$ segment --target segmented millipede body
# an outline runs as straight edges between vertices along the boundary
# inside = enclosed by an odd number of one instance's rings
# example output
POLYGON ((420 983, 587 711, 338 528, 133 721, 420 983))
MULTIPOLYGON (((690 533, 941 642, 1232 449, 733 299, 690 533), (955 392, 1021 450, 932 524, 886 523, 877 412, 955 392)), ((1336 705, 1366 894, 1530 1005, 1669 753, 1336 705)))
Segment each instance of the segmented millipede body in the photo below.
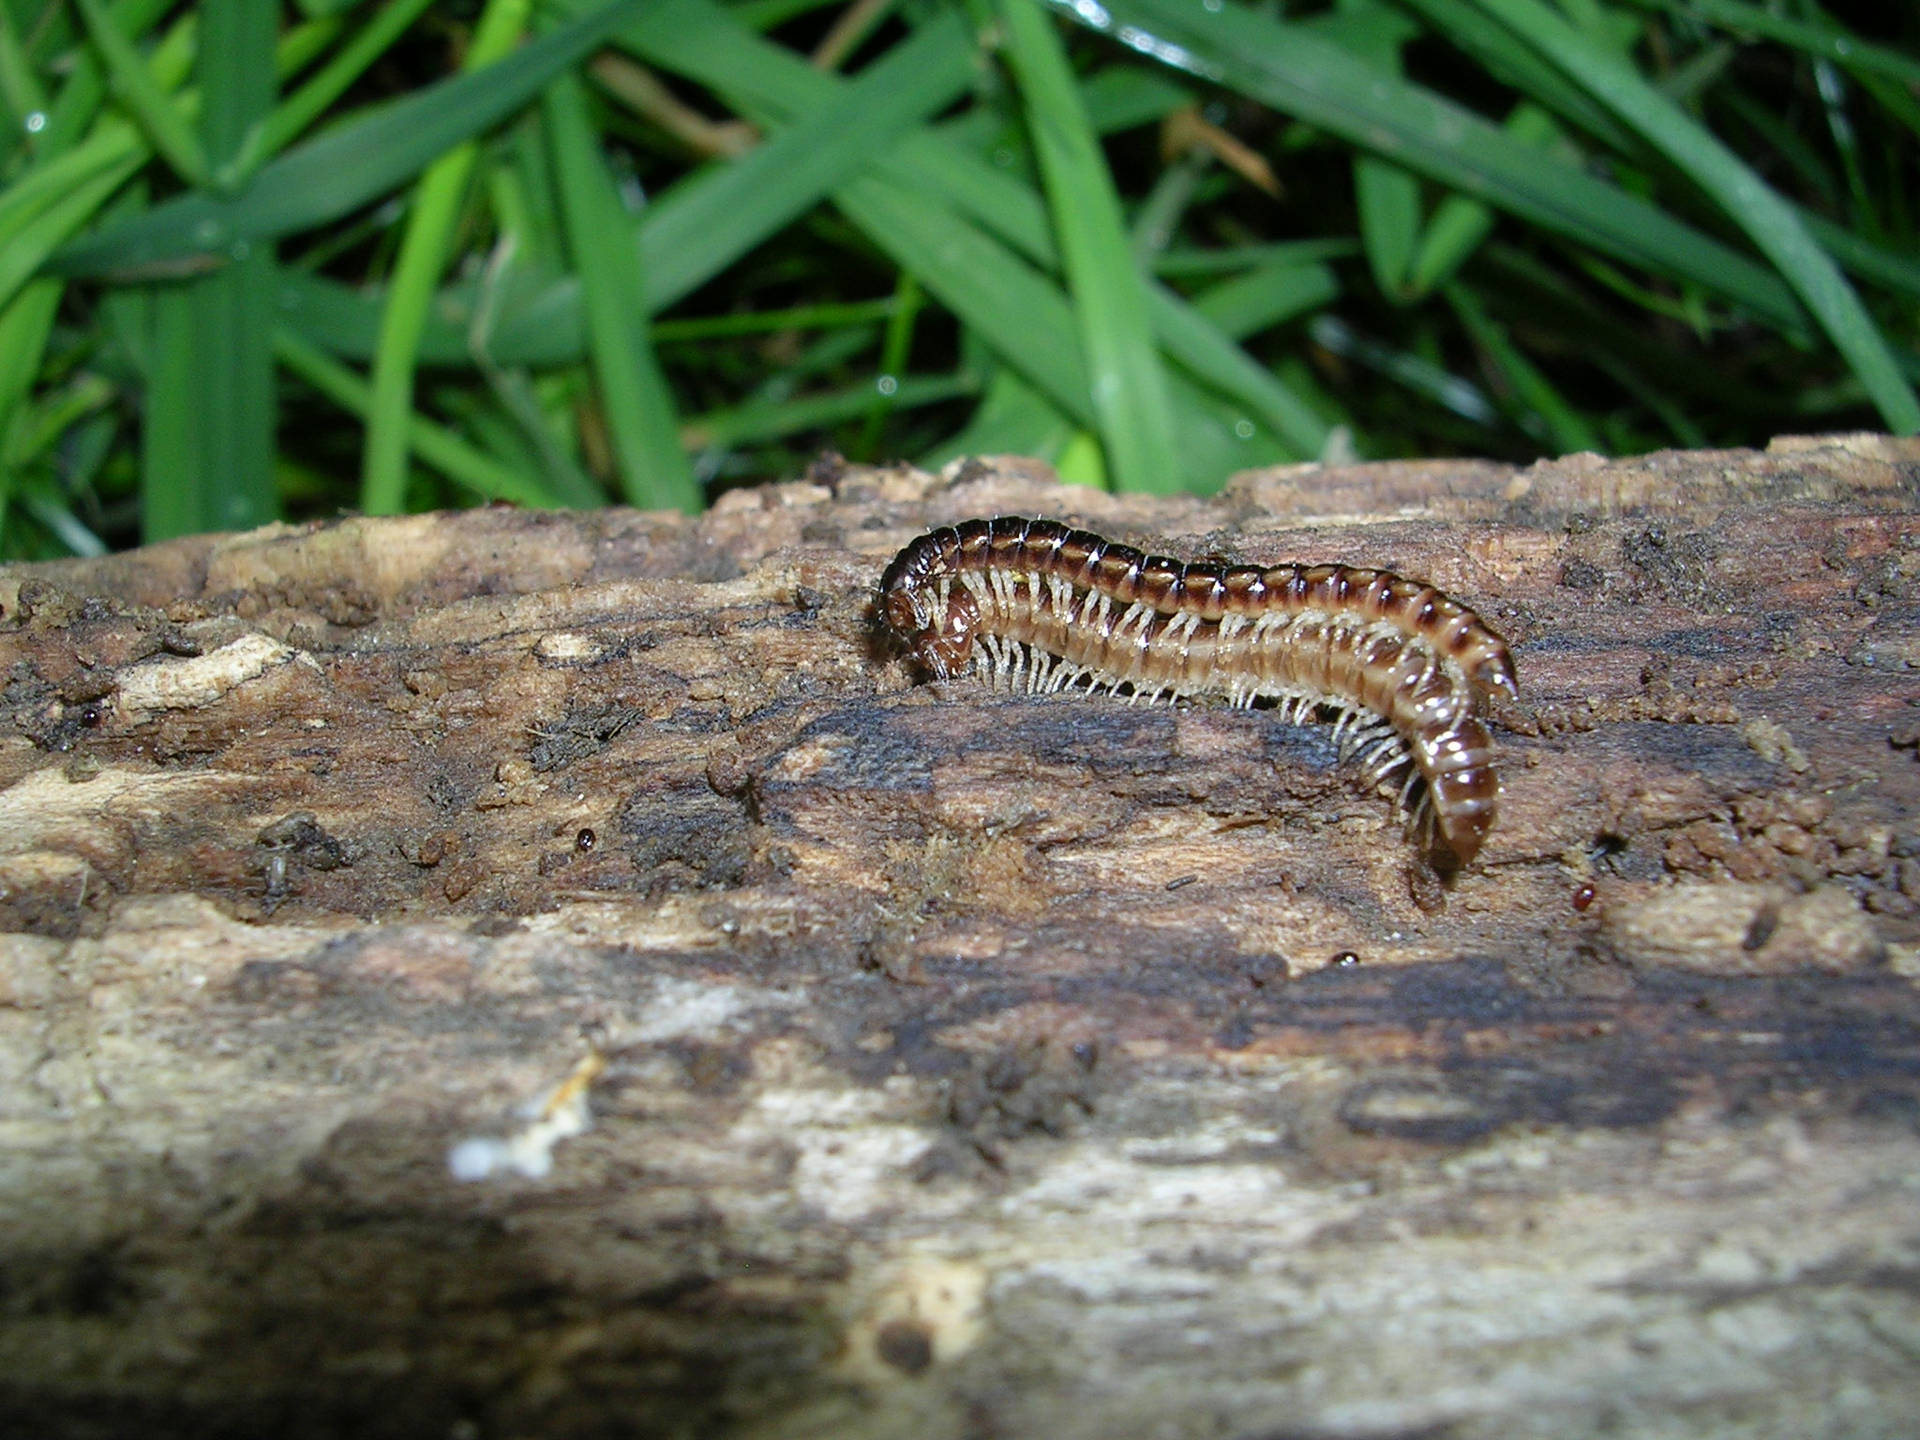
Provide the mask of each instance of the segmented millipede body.
POLYGON ((1357 753, 1377 783, 1405 770, 1402 804, 1417 781, 1443 844, 1461 865, 1475 857, 1494 820, 1499 783, 1484 712, 1494 692, 1517 693, 1512 661, 1506 642, 1462 603, 1430 586, 1389 572, 1337 565, 1253 567, 1169 559, 1050 521, 1001 516, 935 529, 906 545, 883 575, 879 614, 885 626, 936 679, 978 670, 991 685, 1047 694, 1081 684, 1147 698, 1218 698, 1240 707, 1271 701, 1288 721, 1330 714, 1348 753, 1357 753))

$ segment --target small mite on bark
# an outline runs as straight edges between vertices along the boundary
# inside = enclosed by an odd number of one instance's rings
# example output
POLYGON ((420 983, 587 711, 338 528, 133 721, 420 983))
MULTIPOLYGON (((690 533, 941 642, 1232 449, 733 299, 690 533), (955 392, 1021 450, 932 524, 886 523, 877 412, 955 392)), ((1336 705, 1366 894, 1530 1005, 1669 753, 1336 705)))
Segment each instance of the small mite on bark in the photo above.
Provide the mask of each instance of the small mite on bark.
POLYGON ((1473 610, 1431 586, 1385 571, 1336 565, 1253 567, 1161 557, 1050 521, 1000 516, 937 529, 914 540, 892 561, 881 582, 880 613, 885 627, 938 680, 976 670, 991 684, 1038 695, 1082 685, 1147 699, 1216 698, 1242 708, 1268 702, 1289 722, 1330 716, 1345 753, 1356 754, 1376 785, 1404 773, 1399 802, 1421 785, 1415 820, 1429 814, 1447 851, 1462 866, 1475 857, 1494 821, 1499 788, 1485 712, 1495 692, 1517 694, 1509 646, 1473 610))

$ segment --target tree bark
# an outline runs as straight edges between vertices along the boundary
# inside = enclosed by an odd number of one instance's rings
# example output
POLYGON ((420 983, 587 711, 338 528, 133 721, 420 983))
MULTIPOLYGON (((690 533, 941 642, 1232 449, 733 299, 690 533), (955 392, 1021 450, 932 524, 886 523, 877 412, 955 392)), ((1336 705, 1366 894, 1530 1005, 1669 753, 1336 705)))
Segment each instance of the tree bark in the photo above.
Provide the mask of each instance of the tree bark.
POLYGON ((1920 546, 1920 445, 1864 435, 1604 462, 1399 464, 1247 474, 1216 498, 1125 499, 1059 485, 1030 462, 965 463, 940 476, 822 464, 802 482, 729 493, 704 517, 483 511, 206 536, 107 559, 0 569, 0 1205, 0 1420, 9 1434, 192 1436, 1871 1436, 1909 1433, 1920 1404, 1920 546), (926 684, 875 635, 871 598, 886 560, 931 525, 995 513, 1048 514, 1163 553, 1382 566, 1437 583, 1512 642, 1523 700, 1498 717, 1503 810, 1477 862, 1442 876, 1326 732, 1266 713, 926 684))

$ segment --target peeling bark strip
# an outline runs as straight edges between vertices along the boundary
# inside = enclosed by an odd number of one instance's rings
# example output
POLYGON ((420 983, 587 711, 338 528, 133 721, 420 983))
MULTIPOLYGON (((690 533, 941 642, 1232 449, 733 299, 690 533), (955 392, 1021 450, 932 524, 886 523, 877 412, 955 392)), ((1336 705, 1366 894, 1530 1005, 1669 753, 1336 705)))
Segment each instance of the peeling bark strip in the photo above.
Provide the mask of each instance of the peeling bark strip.
POLYGON ((1441 838, 1459 864, 1471 862, 1493 824, 1500 787, 1483 710, 1494 692, 1517 693, 1508 645, 1469 608, 1431 586, 1389 572, 1338 565, 1253 567, 1163 558, 1049 521, 1003 516, 934 530, 913 540, 892 562, 881 583, 885 626, 939 679, 978 669, 991 685, 1048 694, 1082 682, 1147 698, 1222 697, 1238 708, 1275 700, 1282 717, 1295 722, 1331 711, 1347 754, 1357 753, 1376 785, 1405 770, 1400 804, 1417 781, 1425 783, 1414 820, 1429 808, 1441 838))

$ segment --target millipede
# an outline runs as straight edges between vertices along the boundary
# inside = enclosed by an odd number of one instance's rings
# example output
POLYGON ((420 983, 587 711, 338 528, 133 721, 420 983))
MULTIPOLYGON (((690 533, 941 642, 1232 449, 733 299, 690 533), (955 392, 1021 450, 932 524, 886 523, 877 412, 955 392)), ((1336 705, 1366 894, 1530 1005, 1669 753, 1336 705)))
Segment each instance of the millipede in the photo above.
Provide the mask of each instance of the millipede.
POLYGON ((881 580, 880 619, 887 630, 937 680, 978 672, 991 687, 1050 694, 1083 685, 1148 700, 1224 700, 1236 707, 1272 706, 1285 721, 1330 718, 1344 755, 1356 756, 1376 787, 1400 777, 1399 807, 1420 787, 1412 823, 1430 819, 1453 863, 1465 866, 1478 852, 1495 819, 1500 787, 1486 715, 1495 695, 1518 696, 1509 646, 1472 609, 1436 588, 1388 571, 1335 564, 1258 566, 1170 559, 1048 520, 1004 516, 937 528, 913 540, 893 560, 881 580))

